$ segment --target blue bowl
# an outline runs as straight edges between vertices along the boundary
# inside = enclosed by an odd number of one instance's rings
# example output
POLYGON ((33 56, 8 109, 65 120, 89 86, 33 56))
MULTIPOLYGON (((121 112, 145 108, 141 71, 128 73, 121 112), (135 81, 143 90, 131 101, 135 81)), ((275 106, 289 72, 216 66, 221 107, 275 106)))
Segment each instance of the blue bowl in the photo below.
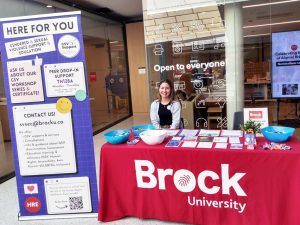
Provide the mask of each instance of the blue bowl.
POLYGON ((289 140, 292 136, 294 134, 295 128, 290 127, 278 126, 269 126, 261 129, 261 131, 264 137, 271 142, 284 142, 289 140))
POLYGON ((153 130, 156 128, 151 124, 143 124, 139 125, 133 126, 131 128, 135 136, 139 136, 140 133, 147 130, 153 130))
POLYGON ((130 130, 113 130, 104 134, 106 141, 112 144, 120 144, 126 142, 128 139, 130 134, 130 130))

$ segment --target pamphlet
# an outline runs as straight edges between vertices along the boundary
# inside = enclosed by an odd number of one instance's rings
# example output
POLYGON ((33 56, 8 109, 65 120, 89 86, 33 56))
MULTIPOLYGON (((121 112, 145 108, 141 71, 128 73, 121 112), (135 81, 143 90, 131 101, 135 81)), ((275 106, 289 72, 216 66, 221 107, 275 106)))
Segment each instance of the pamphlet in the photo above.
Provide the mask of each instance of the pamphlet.
POLYGON ((179 141, 175 141, 171 140, 164 146, 167 147, 179 147, 179 146, 181 142, 179 141))
POLYGON ((218 143, 222 142, 223 143, 227 143, 228 137, 214 137, 213 142, 217 142, 218 143))
POLYGON ((182 136, 196 136, 198 134, 199 130, 193 129, 183 129, 180 133, 179 135, 182 136))
POLYGON ((239 137, 229 137, 229 143, 232 144, 239 144, 240 142, 240 141, 239 137))
POLYGON ((230 149, 243 149, 243 144, 231 144, 230 147, 230 149))
POLYGON ((199 137, 199 141, 202 142, 213 142, 213 138, 215 137, 199 137))
POLYGON ((221 136, 226 137, 243 137, 243 131, 241 130, 222 130, 221 132, 221 136))
POLYGON ((227 143, 216 143, 215 145, 215 149, 216 148, 226 149, 227 147, 227 143))
POLYGON ((216 136, 219 136, 220 132, 220 130, 213 130, 201 129, 198 135, 199 136, 214 136, 212 137, 216 136))
POLYGON ((195 136, 184 136, 183 139, 183 141, 197 141, 197 138, 199 137, 195 136))
POLYGON ((185 147, 194 148, 197 146, 198 142, 196 141, 184 141, 181 147, 185 147))
POLYGON ((173 141, 181 141, 183 137, 181 136, 174 136, 170 139, 173 141))
POLYGON ((212 148, 213 142, 199 142, 197 146, 197 148, 212 148))

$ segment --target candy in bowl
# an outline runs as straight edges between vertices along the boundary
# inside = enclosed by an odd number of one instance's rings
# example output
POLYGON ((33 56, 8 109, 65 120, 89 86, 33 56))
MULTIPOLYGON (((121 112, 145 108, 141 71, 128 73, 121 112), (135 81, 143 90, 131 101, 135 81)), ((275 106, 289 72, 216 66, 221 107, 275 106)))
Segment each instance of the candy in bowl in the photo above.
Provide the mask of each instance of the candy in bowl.
POLYGON ((107 141, 112 144, 120 144, 126 142, 128 139, 130 134, 130 130, 112 130, 110 131, 105 133, 104 136, 107 141))
POLYGON ((292 136, 295 130, 295 128, 282 126, 268 126, 263 128, 262 127, 261 131, 264 137, 271 142, 284 142, 289 140, 292 136))

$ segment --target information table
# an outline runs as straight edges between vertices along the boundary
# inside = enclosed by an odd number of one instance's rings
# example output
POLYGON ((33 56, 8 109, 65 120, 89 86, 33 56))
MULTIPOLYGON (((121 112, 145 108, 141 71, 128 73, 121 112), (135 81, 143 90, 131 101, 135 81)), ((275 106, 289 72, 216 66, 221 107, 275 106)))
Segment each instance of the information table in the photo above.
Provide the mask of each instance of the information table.
MULTIPOLYGON (((300 225, 300 219, 300 144, 294 136, 287 144, 292 146, 293 150, 264 150, 258 147, 254 150, 247 150, 245 146, 243 150, 219 149, 177 148, 165 147, 166 141, 160 145, 152 146, 146 145, 141 141, 135 145, 112 145, 107 143, 102 146, 100 164, 100 193, 99 220, 105 222, 119 219, 128 216, 132 216, 140 218, 152 218, 162 220, 205 225, 300 225)), ((264 143, 266 139, 258 138, 258 146, 264 143)))

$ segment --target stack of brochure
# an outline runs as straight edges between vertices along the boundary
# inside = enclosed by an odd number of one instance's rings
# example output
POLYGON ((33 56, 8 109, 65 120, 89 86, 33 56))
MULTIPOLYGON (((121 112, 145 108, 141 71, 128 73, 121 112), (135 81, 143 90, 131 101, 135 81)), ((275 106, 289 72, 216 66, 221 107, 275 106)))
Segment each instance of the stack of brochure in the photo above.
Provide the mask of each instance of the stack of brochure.
POLYGON ((243 132, 240 130, 209 130, 203 129, 199 130, 193 129, 191 130, 187 129, 183 129, 180 133, 172 137, 169 142, 164 147, 176 147, 201 148, 210 148, 227 149, 229 143, 231 149, 243 149, 243 145, 240 140, 241 137, 243 137, 243 132))

